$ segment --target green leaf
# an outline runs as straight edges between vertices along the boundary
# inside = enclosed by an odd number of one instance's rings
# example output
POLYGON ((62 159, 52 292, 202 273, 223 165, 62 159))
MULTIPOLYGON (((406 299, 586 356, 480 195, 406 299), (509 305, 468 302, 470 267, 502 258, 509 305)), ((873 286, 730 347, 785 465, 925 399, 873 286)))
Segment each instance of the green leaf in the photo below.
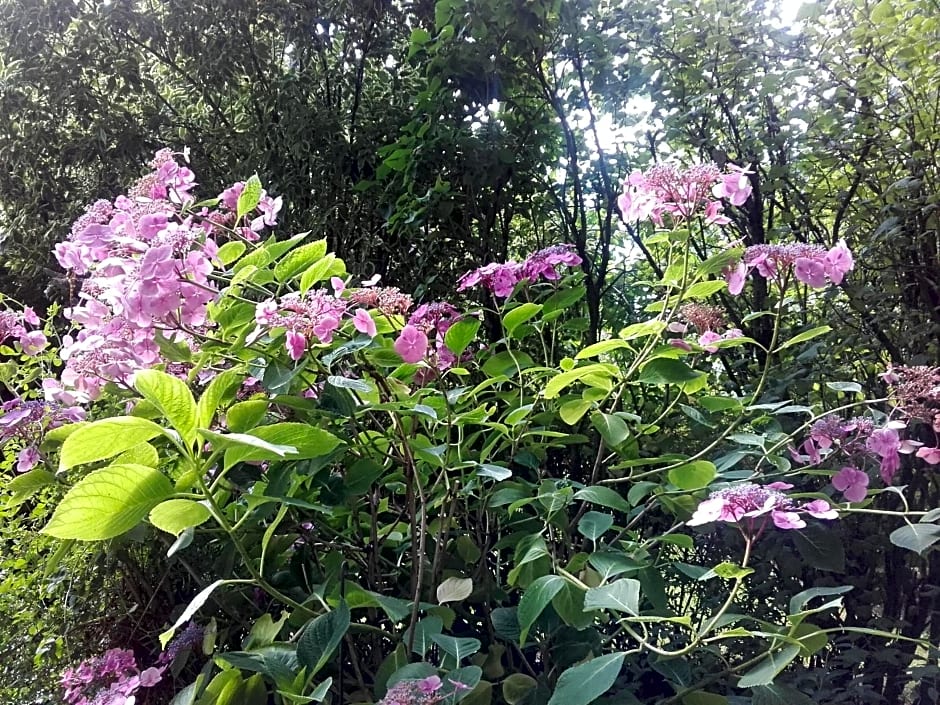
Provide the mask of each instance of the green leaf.
POLYGON ((619 337, 623 340, 630 340, 647 337, 660 335, 667 327, 666 322, 659 319, 653 319, 629 325, 619 332, 619 337))
POLYGON ((456 356, 460 357, 475 337, 481 324, 479 319, 467 316, 462 318, 451 325, 446 332, 444 338, 445 346, 456 356))
POLYGON ((226 652, 221 653, 217 656, 240 670, 264 674, 273 680, 280 689, 290 689, 300 667, 298 661, 297 652, 292 644, 276 643, 250 651, 226 652))
POLYGON ((738 684, 739 688, 771 685, 777 674, 800 654, 800 646, 793 644, 788 644, 781 650, 769 654, 740 678, 738 684))
POLYGON ((709 461, 698 460, 671 469, 668 473, 668 481, 680 489, 690 491, 705 487, 717 476, 717 470, 714 464, 709 461))
POLYGON ((262 187, 259 177, 256 173, 250 177, 246 182, 244 187, 237 200, 236 213, 237 220, 241 220, 246 215, 255 209, 260 202, 262 187))
POLYGON ((592 358, 619 349, 631 347, 625 340, 617 339, 611 339, 598 342, 588 346, 577 353, 574 359, 579 360, 592 358))
POLYGON ((432 635, 441 634, 443 627, 443 622, 441 618, 435 615, 431 615, 420 620, 406 631, 402 638, 403 642, 407 644, 409 640, 411 631, 414 630, 414 637, 412 645, 412 651, 423 658, 432 644, 432 635))
POLYGON ((612 515, 593 511, 588 511, 582 517, 578 524, 578 531, 584 536, 594 542, 608 530, 612 527, 614 519, 612 515))
POLYGON ((891 543, 897 546, 917 553, 921 555, 940 539, 940 526, 933 524, 917 524, 915 525, 904 525, 891 532, 889 536, 891 543))
POLYGON ((470 703, 476 702, 477 686, 480 682, 483 674, 482 667, 471 665, 454 669, 448 673, 444 686, 438 693, 443 697, 442 703, 457 703, 466 700, 470 703), (466 687, 457 689, 457 683, 466 687))
POLYGON ((773 684, 768 685, 755 686, 752 690, 752 694, 751 705, 817 705, 818 701, 806 695, 797 689, 784 685, 773 684))
POLYGON ((459 602, 469 597, 473 590, 473 581, 469 578, 462 578, 452 577, 446 579, 438 585, 436 592, 436 597, 439 605, 448 602, 459 602))
POLYGON ((837 587, 822 587, 812 588, 799 592, 790 599, 789 604, 789 614, 792 615, 803 612, 808 602, 817 597, 825 597, 844 594, 852 590, 854 586, 839 586, 837 587))
POLYGON ((233 404, 226 413, 226 426, 231 432, 243 433, 256 427, 265 418, 269 405, 268 399, 250 399, 245 401, 233 404))
POLYGON ((336 608, 311 620, 305 628, 297 644, 297 657, 300 664, 307 667, 307 676, 312 676, 319 672, 330 659, 333 653, 339 645, 350 625, 350 611, 345 602, 341 602, 336 608))
POLYGON ((564 577, 552 575, 546 575, 535 580, 527 588, 519 603, 517 613, 518 622, 521 629, 519 639, 519 644, 524 644, 529 630, 557 593, 561 590, 565 583, 564 577))
POLYGON ((144 369, 136 372, 134 376, 134 386, 143 397, 157 408, 170 424, 180 435, 187 446, 192 446, 196 438, 197 419, 198 413, 196 404, 188 385, 177 377, 155 369, 144 369))
POLYGON ((798 551, 805 560, 817 569, 841 573, 845 571, 845 550, 838 532, 824 526, 812 524, 799 531, 790 532, 798 551))
POLYGON ((861 385, 856 382, 835 381, 826 383, 827 388, 838 392, 847 393, 861 393, 863 390, 861 385))
POLYGON ((147 442, 143 442, 121 453, 113 459, 112 464, 132 464, 143 465, 154 468, 159 468, 160 461, 159 454, 155 447, 147 442))
POLYGON ((639 383, 656 385, 679 384, 685 383, 702 377, 704 373, 696 371, 680 360, 668 358, 655 358, 644 365, 638 378, 639 383))
POLYGON ((216 259, 226 266, 238 260, 244 253, 247 247, 245 243, 240 241, 231 241, 220 246, 216 256, 216 259))
POLYGON ((808 330, 794 336, 774 350, 773 352, 776 353, 793 346, 810 340, 833 330, 830 325, 823 325, 808 330))
POLYGON ((198 593, 190 602, 171 627, 159 635, 159 640, 162 648, 165 648, 167 644, 173 637, 177 629, 191 619, 207 600, 213 591, 221 585, 227 582, 220 579, 209 585, 198 593))
POLYGON ((216 375, 205 389, 197 403, 197 426, 208 429, 212 424, 216 412, 224 400, 234 395, 244 379, 244 375, 239 369, 228 369, 216 375))
POLYGON ((743 578, 750 574, 754 573, 754 568, 742 567, 732 562, 723 562, 713 567, 712 572, 719 577, 726 580, 743 578))
POLYGON ((275 265, 274 274, 277 281, 282 283, 288 281, 305 270, 312 264, 322 259, 327 252, 327 243, 325 238, 317 241, 303 245, 291 251, 275 265))
POLYGON ((41 489, 55 482, 55 478, 54 474, 42 468, 35 468, 24 474, 18 475, 5 485, 5 489, 13 494, 10 499, 10 504, 18 504, 24 501, 41 489))
POLYGON ((628 513, 631 511, 631 507, 627 501, 618 493, 609 487, 603 486, 592 486, 581 489, 572 496, 576 500, 580 500, 589 502, 628 513))
POLYGON ((725 289, 727 285, 724 280, 709 280, 698 282, 689 287, 683 294, 683 299, 698 299, 705 298, 725 289))
POLYGON ((589 705, 611 688, 619 675, 625 653, 614 653, 595 658, 585 663, 570 668, 563 672, 559 678, 554 692, 547 705, 589 705))
POLYGON ((490 356, 487 359, 483 364, 483 371, 488 377, 493 378, 503 376, 511 378, 523 370, 533 366, 535 361, 526 353, 519 351, 512 351, 506 350, 490 356))
POLYGON ((576 399, 563 403, 559 408, 559 415, 565 423, 572 426, 578 423, 583 416, 593 405, 593 401, 582 399, 576 399))
POLYGON ((612 583, 594 588, 589 589, 585 596, 585 610, 604 609, 610 609, 622 612, 635 616, 639 615, 640 583, 637 579, 623 578, 612 583))
POLYGON ((330 277, 338 260, 333 253, 329 253, 310 265, 303 273, 300 280, 300 289, 301 293, 306 293, 313 284, 326 279, 330 277))
POLYGON ((164 433, 164 429, 153 422, 142 418, 130 416, 120 416, 97 421, 80 427, 65 439, 60 454, 60 471, 65 471, 77 465, 89 463, 110 458, 164 433))
POLYGON ((619 368, 615 365, 603 363, 595 363, 563 372, 556 375, 548 381, 542 395, 547 399, 556 398, 565 388, 578 381, 582 381, 590 386, 598 386, 604 382, 609 390, 613 380, 619 373, 619 368))
POLYGON ((109 466, 91 473, 78 482, 61 500, 48 524, 41 531, 57 538, 91 541, 112 538, 132 529, 145 517, 151 509, 173 493, 173 488, 169 479, 157 470, 141 465, 126 464, 109 466))
POLYGON ((185 529, 199 525, 208 520, 211 516, 209 509, 203 504, 188 499, 171 499, 160 503, 151 510, 149 516, 150 522, 159 529, 177 536, 185 529))
POLYGON ((593 426, 599 433, 609 448, 614 449, 621 445, 629 438, 630 434, 629 428, 623 418, 614 414, 609 414, 597 411, 591 415, 591 421, 593 426))
POLYGON ((510 336, 522 323, 529 320, 539 313, 542 309, 542 305, 528 302, 516 307, 506 313, 502 320, 503 327, 510 336))
POLYGON ((458 665, 463 660, 471 656, 479 651, 481 647, 481 643, 478 639, 472 638, 461 638, 440 634, 432 634, 430 638, 436 644, 446 653, 453 657, 458 665))
POLYGON ((502 692, 504 700, 510 705, 517 705, 523 701, 530 692, 536 688, 538 684, 536 680, 528 675, 520 673, 513 673, 506 678, 502 684, 502 692))
MULTIPOLYGON (((340 443, 339 438, 324 430, 307 424, 291 422, 259 427, 250 431, 247 435, 256 437, 276 446, 291 446, 296 451, 287 455, 292 460, 308 459, 329 455, 340 443)), ((268 450, 243 446, 226 449, 224 464, 226 468, 240 462, 264 460, 278 460, 282 455, 268 450)))

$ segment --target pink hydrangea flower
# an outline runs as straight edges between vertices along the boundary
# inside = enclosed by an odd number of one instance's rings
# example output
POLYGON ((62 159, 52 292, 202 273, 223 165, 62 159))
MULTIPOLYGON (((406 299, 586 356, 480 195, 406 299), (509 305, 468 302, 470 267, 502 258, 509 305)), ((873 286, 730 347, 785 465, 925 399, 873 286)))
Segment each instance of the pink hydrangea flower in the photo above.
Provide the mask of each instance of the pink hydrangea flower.
POLYGON ((916 451, 916 456, 923 459, 927 463, 933 465, 940 463, 940 448, 934 447, 921 447, 916 451))
POLYGON ((846 500, 850 502, 861 502, 867 495, 867 488, 869 484, 869 477, 866 473, 853 467, 848 466, 842 468, 832 479, 832 483, 836 490, 842 492, 846 500))
POLYGON ((796 529, 806 527, 805 521, 799 516, 802 511, 815 517, 829 519, 837 518, 837 513, 823 500, 815 500, 802 506, 783 493, 790 486, 783 483, 761 486, 754 483, 743 483, 714 492, 700 504, 687 524, 693 526, 718 521, 737 524, 741 531, 754 539, 763 531, 769 518, 776 527, 783 529, 796 529))
POLYGON ((896 473, 900 467, 900 460, 899 453, 901 445, 897 430, 887 427, 872 432, 866 443, 866 447, 873 453, 881 458, 880 469, 881 476, 886 485, 890 485, 896 473))
POLYGON ((406 324, 393 345, 394 349, 402 358, 405 363, 417 363, 423 359, 428 349, 428 339, 424 332, 423 332, 413 325, 406 324))
POLYGON ((370 337, 374 337, 377 333, 376 325, 370 314, 364 308, 357 309, 353 317, 353 324, 356 330, 370 337))

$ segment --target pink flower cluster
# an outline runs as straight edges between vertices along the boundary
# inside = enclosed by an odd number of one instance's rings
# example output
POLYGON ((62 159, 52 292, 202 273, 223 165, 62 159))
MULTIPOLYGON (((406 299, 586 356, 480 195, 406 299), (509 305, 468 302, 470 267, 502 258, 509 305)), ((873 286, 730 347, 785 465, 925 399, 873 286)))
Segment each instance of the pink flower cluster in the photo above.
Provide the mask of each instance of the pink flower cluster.
POLYGON ((452 368, 458 361, 457 357, 444 345, 444 336, 451 326, 460 319, 461 315, 457 308, 447 302, 435 302, 421 305, 413 312, 408 321, 409 325, 416 329, 428 339, 426 356, 430 365, 438 370, 442 371, 452 368))
POLYGON ((176 154, 163 148, 151 162, 152 172, 141 178, 124 196, 92 204, 73 226, 68 240, 55 246, 55 256, 62 267, 82 280, 77 304, 64 312, 79 331, 64 338, 61 355, 66 364, 59 385, 47 385, 47 397, 67 403, 66 397, 83 401, 96 399, 107 381, 128 384, 134 371, 163 362, 156 340, 159 334, 172 341, 195 347, 193 335, 206 325, 207 305, 219 295, 212 279, 218 247, 213 238, 220 234, 240 234, 255 240, 260 229, 274 225, 282 202, 264 194, 245 227, 236 228, 237 202, 245 184, 237 184, 220 195, 218 208, 187 215, 196 181, 192 170, 176 161, 176 154))
POLYGON ((557 282, 560 278, 558 266, 576 267, 582 263, 582 258, 575 252, 573 244, 561 244, 539 250, 522 262, 491 263, 466 273, 458 281, 457 291, 462 291, 480 285, 492 292, 497 298, 505 298, 511 295, 517 284, 522 282, 535 283, 541 279, 557 282))
POLYGON ((713 492, 700 504, 687 524, 693 526, 719 521, 737 524, 742 533, 752 540, 757 538, 767 526, 768 519, 779 529, 799 529, 807 526, 799 513, 805 513, 820 519, 837 519, 839 514, 824 500, 814 500, 800 505, 782 491, 792 489, 792 485, 780 481, 763 486, 748 482, 713 492))
POLYGON ((725 225, 731 220, 723 214, 722 198, 736 206, 742 206, 751 195, 752 188, 748 175, 754 173, 748 169, 729 164, 726 172, 722 172, 714 163, 705 163, 682 170, 671 164, 656 165, 645 172, 635 171, 630 174, 623 186, 623 192, 618 199, 618 205, 625 220, 630 221, 650 219, 661 228, 664 224, 663 216, 668 214, 676 222, 687 221, 701 213, 708 224, 725 225))
POLYGON ((802 464, 817 465, 841 455, 846 463, 833 477, 832 482, 835 489, 843 493, 846 500, 852 502, 862 501, 867 495, 870 478, 861 468, 870 460, 877 462, 881 478, 886 485, 890 485, 900 467, 900 454, 914 454, 931 464, 940 463, 940 451, 936 448, 923 447, 921 442, 901 438, 899 431, 907 427, 903 421, 890 421, 883 427, 877 429, 871 419, 859 418, 844 420, 830 416, 819 420, 812 426, 809 436, 798 450, 791 447, 790 453, 795 461, 802 464))
POLYGON ((64 691, 64 701, 70 705, 133 705, 136 699, 134 695, 139 689, 152 687, 161 681, 165 667, 152 667, 142 671, 138 667, 136 659, 132 651, 125 649, 111 649, 100 656, 85 660, 78 667, 65 669, 61 678, 61 685, 64 691))
POLYGON ((444 700, 438 693, 442 686, 442 680, 435 675, 421 680, 401 680, 390 688, 383 699, 379 701, 378 705, 436 705, 444 700))
POLYGON ((832 248, 827 250, 819 246, 801 243, 770 245, 764 244, 747 247, 741 261, 727 268, 724 273, 730 294, 737 295, 742 292, 748 273, 755 269, 761 277, 775 281, 781 288, 785 286, 791 270, 798 281, 814 288, 826 287, 827 280, 837 285, 841 283, 846 273, 854 268, 854 260, 844 241, 840 241, 832 248))
POLYGON ((0 310, 0 344, 11 338, 15 339, 22 353, 28 356, 35 356, 44 349, 48 344, 46 337, 41 330, 30 331, 27 327, 39 327, 41 322, 34 310, 29 307, 24 307, 22 313, 7 309, 0 310))
POLYGON ((30 470, 43 460, 39 447, 46 433, 57 427, 84 420, 85 412, 80 406, 64 407, 55 402, 15 398, 4 403, 0 408, 4 412, 0 419, 0 447, 5 447, 11 442, 19 446, 17 465, 17 471, 22 473, 30 470))
MULTIPOLYGON (((743 337, 743 332, 737 328, 728 328, 719 334, 716 330, 727 327, 723 313, 718 307, 694 303, 690 303, 682 307, 680 314, 689 324, 693 325, 700 334, 696 342, 705 352, 715 354, 719 348, 717 344, 722 341, 743 337)), ((693 349, 691 344, 682 338, 673 338, 668 341, 673 346, 691 352, 693 349)), ((668 330, 674 333, 686 333, 689 327, 684 323, 676 321, 669 325, 668 330)))
MULTIPOLYGON (((340 326, 347 311, 347 305, 342 299, 323 290, 312 290, 303 295, 290 294, 277 301, 269 300, 259 303, 256 308, 255 321, 261 329, 267 328, 271 329, 282 328, 286 330, 285 346, 291 359, 298 360, 303 356, 310 341, 314 339, 323 344, 331 343, 334 334, 340 326)), ((358 309, 354 321, 357 329, 364 333, 375 335, 375 325, 371 317, 364 309, 358 309)))
MULTIPOLYGON (((237 232, 248 241, 256 241, 260 238, 259 233, 266 228, 277 225, 277 217, 283 206, 282 197, 272 198, 262 189, 257 207, 258 215, 250 220, 247 225, 238 228, 237 232)), ((237 182, 218 196, 221 204, 232 215, 219 223, 234 222, 234 217, 237 213, 237 207, 238 201, 245 188, 245 182, 237 182)))

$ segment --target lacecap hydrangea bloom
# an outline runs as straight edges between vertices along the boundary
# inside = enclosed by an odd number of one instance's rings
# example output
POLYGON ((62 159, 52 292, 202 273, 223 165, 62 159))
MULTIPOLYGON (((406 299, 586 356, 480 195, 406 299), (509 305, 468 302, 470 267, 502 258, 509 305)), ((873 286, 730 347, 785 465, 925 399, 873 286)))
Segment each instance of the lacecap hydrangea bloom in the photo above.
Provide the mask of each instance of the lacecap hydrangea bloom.
POLYGON ((722 199, 736 206, 744 205, 752 191, 749 175, 755 173, 748 169, 729 164, 724 173, 713 162, 693 166, 683 170, 672 164, 656 165, 645 172, 635 171, 629 175, 623 186, 623 191, 618 200, 618 205, 625 220, 630 221, 650 219, 659 227, 664 227, 664 215, 668 215, 677 223, 687 221, 700 214, 708 224, 725 225, 731 221, 724 213, 722 199))
POLYGON ((797 280, 813 288, 824 288, 828 282, 840 285, 846 274, 854 268, 854 260, 845 242, 841 241, 828 250, 820 246, 803 243, 754 245, 746 249, 741 260, 725 269, 724 274, 730 294, 737 295, 742 293, 748 274, 755 269, 759 275, 783 287, 792 271, 797 280))
POLYGON ((517 284, 524 282, 535 283, 540 280, 555 281, 560 279, 559 267, 575 267, 581 265, 582 259, 575 251, 574 245, 568 244, 561 244, 548 247, 534 253, 521 262, 491 263, 466 273, 458 280, 457 291, 463 291, 481 285, 499 298, 506 298, 511 295, 517 284))
POLYGON ((752 537, 759 535, 770 521, 779 529, 798 529, 806 527, 806 523, 800 515, 804 513, 820 519, 837 519, 839 514, 824 500, 815 500, 805 503, 798 503, 783 492, 794 487, 788 483, 776 482, 763 486, 753 483, 744 483, 712 492, 709 498, 700 503, 687 524, 693 526, 719 521, 736 524, 743 533, 752 537))

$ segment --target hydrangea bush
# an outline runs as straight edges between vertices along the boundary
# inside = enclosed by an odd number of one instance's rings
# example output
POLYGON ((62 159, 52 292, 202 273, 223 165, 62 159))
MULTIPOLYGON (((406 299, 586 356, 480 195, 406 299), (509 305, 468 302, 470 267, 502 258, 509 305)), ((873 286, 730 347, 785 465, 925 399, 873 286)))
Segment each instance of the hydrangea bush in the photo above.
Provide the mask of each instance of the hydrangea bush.
MULTIPOLYGON (((940 397, 935 368, 896 368, 885 373, 892 402, 871 408, 857 400, 827 411, 811 400, 764 400, 768 378, 785 353, 829 331, 828 325, 793 331, 794 287, 820 288, 841 283, 854 267, 842 242, 827 250, 798 243, 743 249, 722 240, 727 210, 747 203, 753 174, 748 168, 662 166, 628 177, 620 203, 625 219, 651 221, 646 245, 666 263, 643 318, 587 347, 580 345, 581 258, 570 245, 551 245, 517 261, 485 264, 456 281, 453 300, 415 304, 406 291, 349 276, 342 261, 310 234, 273 237, 280 205, 254 177, 198 202, 195 176, 179 156, 163 150, 128 195, 92 205, 55 253, 80 291, 65 315, 74 328, 62 343, 62 373, 41 382, 46 401, 11 401, 0 424, 27 487, 59 486, 64 493, 44 532, 64 540, 107 541, 140 528, 172 536, 171 557, 184 556, 195 540, 212 547, 224 571, 204 570, 205 587, 168 615, 156 666, 140 670, 132 652, 111 651, 63 674, 67 702, 131 703, 148 688, 180 673, 180 659, 205 658, 193 681, 180 683, 173 705, 240 703, 487 703, 569 705, 642 702, 729 703, 731 697, 806 697, 778 680, 790 664, 831 648, 828 637, 852 629, 837 614, 848 585, 814 584, 812 546, 855 512, 898 512, 897 544, 922 553, 940 536, 936 513, 904 513, 903 488, 891 487, 902 452, 928 467, 940 451, 904 438, 912 423, 937 427, 940 397), (792 535, 807 564, 806 580, 786 603, 748 607, 748 583, 764 567, 763 546, 788 543, 792 535), (751 274, 772 282, 773 321, 769 345, 744 334, 744 321, 729 324, 720 296, 741 294, 751 274), (754 373, 736 396, 725 391, 722 360, 754 373), (693 562, 703 542, 722 557, 711 566, 693 562), (179 649, 183 637, 209 626, 198 648, 179 649), (249 630, 227 617, 234 604, 255 621, 249 630), (691 245, 693 231, 714 250, 700 258, 691 245), (485 315, 500 326, 487 340, 481 333, 485 315)), ((24 356, 44 342, 28 339, 33 313, 10 311, 10 330, 24 356)))

